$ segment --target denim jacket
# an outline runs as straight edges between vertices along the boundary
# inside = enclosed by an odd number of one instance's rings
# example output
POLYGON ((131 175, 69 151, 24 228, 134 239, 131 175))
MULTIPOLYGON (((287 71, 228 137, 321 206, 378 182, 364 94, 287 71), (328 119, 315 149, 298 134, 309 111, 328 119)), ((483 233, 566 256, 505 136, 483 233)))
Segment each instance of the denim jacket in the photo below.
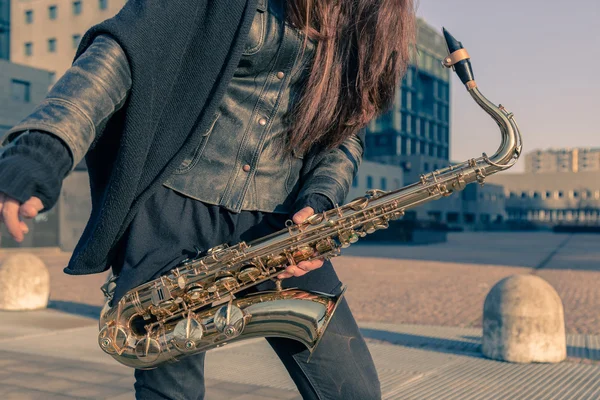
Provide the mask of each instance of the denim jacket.
MULTIPOLYGON (((187 196, 211 204, 219 205, 231 211, 250 210, 283 213, 289 213, 295 200, 315 193, 326 196, 333 204, 342 203, 362 158, 364 138, 350 137, 338 148, 325 151, 313 148, 306 156, 283 152, 288 127, 286 117, 299 93, 302 80, 314 53, 314 45, 310 42, 303 53, 302 48, 304 37, 285 21, 283 0, 259 0, 256 13, 247 41, 244 53, 211 126, 203 135, 199 145, 163 184, 187 196)), ((10 141, 24 130, 42 130, 56 135, 66 143, 70 150, 76 165, 101 133, 109 118, 125 104, 131 85, 131 78, 126 56, 118 44, 108 36, 99 36, 52 89, 44 101, 24 120, 8 132, 5 142, 10 141)))

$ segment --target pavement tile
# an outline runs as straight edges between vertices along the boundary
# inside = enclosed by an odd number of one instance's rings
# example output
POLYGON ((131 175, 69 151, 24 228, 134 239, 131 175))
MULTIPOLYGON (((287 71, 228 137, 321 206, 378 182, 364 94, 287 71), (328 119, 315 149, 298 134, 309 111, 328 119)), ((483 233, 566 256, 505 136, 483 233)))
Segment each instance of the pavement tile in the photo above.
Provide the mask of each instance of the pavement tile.
POLYGON ((74 389, 81 386, 81 383, 75 381, 50 377, 42 375, 38 375, 17 373, 13 373, 12 375, 2 380, 2 384, 14 385, 24 389, 32 389, 51 392, 59 392, 61 393, 67 390, 74 389))
POLYGON ((290 400, 301 397, 296 391, 290 391, 272 388, 267 387, 263 387, 256 390, 251 393, 251 394, 259 396, 264 396, 265 399, 270 397, 282 400, 290 400))
POLYGON ((230 400, 281 400, 281 398, 279 397, 268 397, 260 395, 250 394, 244 394, 238 397, 234 397, 230 400))
POLYGON ((132 390, 131 392, 122 394, 111 398, 110 400, 133 400, 134 398, 134 393, 132 390))
POLYGON ((64 391, 64 394, 78 398, 99 399, 111 399, 115 397, 120 395, 127 394, 132 397, 133 393, 133 389, 127 389, 120 387, 116 387, 109 385, 100 385, 86 384, 85 386, 77 388, 70 390, 64 391))
POLYGON ((18 373, 31 374, 37 374, 47 372, 50 366, 44 365, 38 365, 31 363, 19 363, 17 364, 9 365, 5 367, 5 370, 18 373))
POLYGON ((206 393, 205 400, 232 400, 236 396, 240 396, 241 393, 221 388, 211 387, 206 389, 206 393))
POLYGON ((252 385, 236 383, 232 382, 221 382, 221 383, 214 385, 212 388, 225 390, 232 393, 240 393, 242 394, 252 392, 261 386, 256 385, 252 385))
POLYGON ((72 368, 66 368, 64 369, 46 371, 45 375, 53 377, 69 379, 72 380, 87 383, 92 383, 97 384, 113 382, 121 379, 121 376, 117 374, 107 373, 106 372, 88 369, 72 368))
POLYGON ((14 359, 4 359, 0 358, 0 368, 2 368, 2 369, 9 365, 13 365, 17 363, 16 362, 14 359))
POLYGON ((2 395, 2 400, 70 400, 77 399, 74 397, 41 391, 32 390, 24 389, 17 389, 13 391, 2 395))

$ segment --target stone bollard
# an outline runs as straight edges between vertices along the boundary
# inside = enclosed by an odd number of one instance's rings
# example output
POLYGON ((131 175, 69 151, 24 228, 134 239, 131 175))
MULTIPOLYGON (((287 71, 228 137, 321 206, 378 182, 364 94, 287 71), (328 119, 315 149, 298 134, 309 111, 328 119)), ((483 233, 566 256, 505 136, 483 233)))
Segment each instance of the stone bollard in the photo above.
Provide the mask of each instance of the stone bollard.
POLYGON ((566 358, 566 341, 563 306, 560 298, 554 288, 542 278, 530 274, 510 276, 498 282, 489 292, 485 301, 483 315, 483 332, 482 351, 485 356, 493 359, 519 363, 542 362, 560 362, 566 358))
POLYGON ((36 256, 26 253, 17 253, 6 258, 0 267, 0 310, 31 310, 47 308, 50 290, 49 279, 49 273, 43 261, 36 256))

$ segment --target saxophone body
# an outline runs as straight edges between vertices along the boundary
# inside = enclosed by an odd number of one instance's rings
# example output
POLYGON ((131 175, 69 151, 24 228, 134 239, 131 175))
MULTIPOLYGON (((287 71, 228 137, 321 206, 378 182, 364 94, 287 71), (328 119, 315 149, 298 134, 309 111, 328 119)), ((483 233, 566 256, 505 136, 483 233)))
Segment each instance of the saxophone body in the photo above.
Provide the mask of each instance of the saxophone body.
POLYGON ((256 337, 283 337, 300 341, 313 353, 344 293, 336 295, 292 289, 282 290, 279 281, 276 290, 244 295, 251 288, 268 280, 273 280, 286 267, 305 260, 338 256, 341 250, 376 230, 387 228, 390 221, 401 218, 407 209, 447 196, 474 182, 483 184, 486 177, 513 166, 521 154, 521 137, 512 113, 492 103, 481 94, 474 79, 468 54, 461 44, 444 29, 449 55, 443 62, 444 66, 454 69, 477 104, 497 122, 501 133, 501 144, 494 155, 479 157, 423 175, 418 182, 391 192, 373 190, 347 204, 310 217, 302 224, 296 225, 288 221, 285 229, 249 243, 242 242, 230 247, 223 245, 208 250, 206 254, 185 260, 165 275, 133 289, 126 293, 117 304, 111 305, 109 298, 100 316, 99 346, 122 364, 139 369, 151 369, 161 364, 238 341, 256 337))

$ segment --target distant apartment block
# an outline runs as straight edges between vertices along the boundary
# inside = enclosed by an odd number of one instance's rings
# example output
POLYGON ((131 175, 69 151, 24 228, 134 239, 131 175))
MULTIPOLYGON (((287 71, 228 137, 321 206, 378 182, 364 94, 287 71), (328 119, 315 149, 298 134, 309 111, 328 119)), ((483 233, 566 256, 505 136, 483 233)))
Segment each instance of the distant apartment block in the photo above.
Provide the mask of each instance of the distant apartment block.
POLYGON ((28 115, 44 98, 51 83, 51 73, 48 71, 12 63, 4 60, 0 60, 0 105, 0 137, 2 137, 4 132, 11 128, 28 115))
POLYGON ((420 19, 418 21, 417 54, 402 82, 392 109, 369 124, 365 157, 369 160, 401 167, 404 171, 404 182, 414 182, 419 179, 419 175, 446 166, 449 158, 450 72, 442 66, 441 62, 447 53, 446 45, 441 34, 420 19))
POLYGON ((70 67, 80 40, 84 33, 92 26, 115 15, 127 1, 125 0, 11 0, 11 13, 10 58, 13 62, 51 71, 55 81, 70 67))
POLYGON ((488 182, 503 186, 506 199, 506 211, 509 220, 519 222, 528 222, 540 226, 567 223, 596 224, 600 223, 600 172, 586 171, 572 172, 535 173, 516 174, 502 173, 488 177, 488 182))
POLYGON ((569 149, 559 149, 537 150, 529 153, 525 155, 525 171, 532 174, 543 173, 570 172, 585 172, 600 171, 600 148, 573 148, 569 149))

